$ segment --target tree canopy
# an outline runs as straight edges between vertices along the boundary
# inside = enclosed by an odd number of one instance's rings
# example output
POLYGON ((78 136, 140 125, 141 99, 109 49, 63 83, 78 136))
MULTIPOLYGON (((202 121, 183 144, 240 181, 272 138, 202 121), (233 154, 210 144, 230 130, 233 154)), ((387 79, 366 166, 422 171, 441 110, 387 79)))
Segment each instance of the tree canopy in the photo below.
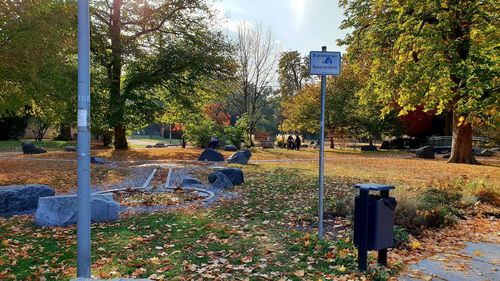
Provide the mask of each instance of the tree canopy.
POLYGON ((369 70, 368 81, 360 93, 364 98, 369 97, 384 106, 383 114, 396 107, 400 109, 398 114, 403 115, 421 106, 426 110, 436 110, 437 115, 447 110, 454 113, 454 135, 450 162, 476 163, 472 153, 472 126, 482 124, 491 124, 498 121, 499 83, 500 61, 498 56, 500 40, 498 14, 498 7, 494 1, 460 1, 456 0, 444 1, 427 0, 423 1, 410 0, 406 1, 372 0, 341 0, 340 4, 346 11, 347 19, 343 21, 342 28, 353 30, 341 43, 347 44, 349 53, 360 71, 369 70))

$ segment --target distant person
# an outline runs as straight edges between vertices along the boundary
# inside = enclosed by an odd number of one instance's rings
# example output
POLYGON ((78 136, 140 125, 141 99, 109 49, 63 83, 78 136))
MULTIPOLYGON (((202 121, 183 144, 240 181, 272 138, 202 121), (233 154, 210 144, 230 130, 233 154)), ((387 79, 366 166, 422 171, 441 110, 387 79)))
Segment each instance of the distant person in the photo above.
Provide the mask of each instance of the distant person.
POLYGON ((209 144, 209 148, 214 149, 216 149, 219 144, 219 138, 218 140, 217 136, 213 135, 210 140, 209 144))
POLYGON ((301 142, 300 136, 297 134, 296 133, 295 142, 295 146, 296 150, 300 150, 301 142))
POLYGON ((287 149, 289 150, 293 150, 294 148, 294 140, 292 135, 289 135, 287 139, 287 149))

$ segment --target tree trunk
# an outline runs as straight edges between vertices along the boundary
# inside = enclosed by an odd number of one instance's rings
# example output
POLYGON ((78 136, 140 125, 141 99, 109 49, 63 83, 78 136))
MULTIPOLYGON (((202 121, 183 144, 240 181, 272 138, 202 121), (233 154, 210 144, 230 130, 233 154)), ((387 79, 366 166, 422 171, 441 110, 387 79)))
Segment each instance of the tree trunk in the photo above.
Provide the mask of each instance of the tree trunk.
POLYGON ((128 149, 128 145, 126 137, 126 130, 125 126, 121 125, 123 126, 115 126, 114 129, 114 145, 115 149, 128 149))
POLYGON ((110 106, 111 116, 114 120, 113 124, 114 126, 114 145, 115 149, 128 149, 128 144, 126 138, 126 131, 124 119, 124 112, 125 100, 121 93, 121 82, 122 60, 121 29, 121 12, 122 0, 114 0, 113 7, 112 19, 110 28, 112 61, 111 64, 110 101, 110 106))
POLYGON ((329 139, 331 140, 330 147, 332 149, 334 149, 335 148, 334 143, 334 137, 333 136, 329 139))
POLYGON ((475 158, 472 152, 472 125, 469 123, 465 123, 459 124, 459 117, 455 116, 453 118, 453 129, 452 146, 451 155, 447 163, 457 163, 474 164, 478 164, 478 162, 475 158))

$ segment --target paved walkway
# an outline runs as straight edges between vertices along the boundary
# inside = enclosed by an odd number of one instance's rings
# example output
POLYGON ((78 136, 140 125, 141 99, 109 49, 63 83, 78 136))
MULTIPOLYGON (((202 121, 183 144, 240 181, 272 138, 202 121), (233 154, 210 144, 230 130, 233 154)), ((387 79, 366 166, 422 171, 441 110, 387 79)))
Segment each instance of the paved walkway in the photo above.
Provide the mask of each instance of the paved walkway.
POLYGON ((431 257, 411 266, 410 271, 398 279, 404 281, 428 280, 443 281, 495 281, 500 280, 500 245, 491 243, 472 243, 468 242, 460 254, 448 254, 444 253, 431 257))

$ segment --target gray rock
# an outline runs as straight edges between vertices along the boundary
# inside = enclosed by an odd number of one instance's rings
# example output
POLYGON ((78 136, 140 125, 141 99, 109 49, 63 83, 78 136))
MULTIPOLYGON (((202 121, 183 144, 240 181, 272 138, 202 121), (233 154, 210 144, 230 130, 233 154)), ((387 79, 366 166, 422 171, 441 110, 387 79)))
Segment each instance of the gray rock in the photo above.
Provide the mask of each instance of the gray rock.
POLYGON ((223 189, 232 188, 233 186, 232 182, 231 182, 225 174, 221 172, 214 172, 208 176, 209 180, 209 181, 214 187, 223 189))
POLYGON ((182 179, 181 187, 186 187, 196 185, 198 185, 203 184, 200 181, 194 178, 187 176, 182 179))
POLYGON ((478 156, 487 157, 491 157, 495 155, 495 152, 491 150, 485 149, 481 151, 478 155, 478 156))
POLYGON ((99 157, 92 156, 90 160, 91 163, 96 164, 105 164, 105 160, 99 157))
POLYGON ((205 149, 199 157, 198 160, 201 161, 224 161, 224 156, 219 152, 215 150, 211 149, 207 148, 209 149, 205 149))
POLYGON ((270 149, 274 148, 274 142, 272 141, 261 141, 260 143, 262 148, 265 149, 270 149))
POLYGON ((38 198, 46 196, 53 196, 55 193, 53 188, 46 185, 32 184, 30 185, 14 185, 4 186, 0 187, 0 216, 10 216, 18 212, 28 210, 32 210, 37 208, 38 204, 38 198))
POLYGON ((237 147, 233 145, 227 145, 224 147, 224 151, 237 151, 237 147))
POLYGON ((239 151, 245 153, 245 156, 250 159, 252 156, 252 154, 250 150, 246 149, 239 151))
MULTIPOLYGON (((60 195, 62 196, 42 197, 39 199, 38 206, 35 217, 35 224, 42 226, 65 226, 75 224, 77 223, 77 214, 78 210, 77 195, 60 195)), ((106 222, 118 220, 120 205, 114 201, 111 194, 97 194, 91 196, 91 222, 106 222)))
POLYGON ((442 157, 442 158, 447 159, 449 159, 451 156, 451 154, 444 154, 442 157))
POLYGON ((361 151, 378 151, 378 149, 373 145, 363 145, 365 146, 361 146, 361 151))
POLYGON ((473 147, 472 150, 472 154, 475 156, 479 156, 480 154, 483 150, 482 148, 477 147, 473 147))
POLYGON ((435 159, 434 150, 432 146, 425 146, 420 148, 415 151, 417 159, 418 158, 431 159, 435 159))
POLYGON ((77 146, 66 146, 64 149, 64 151, 69 152, 76 152, 77 150, 77 146))
POLYGON ((230 180, 233 185, 241 185, 244 181, 244 177, 243 173, 241 169, 233 168, 224 168, 210 174, 208 177, 209 182, 211 183, 215 182, 217 173, 222 173, 230 180))
POLYGON ((32 143, 22 143, 21 146, 22 146, 23 154, 40 154, 48 152, 45 149, 37 147, 32 143))
POLYGON ((146 148, 153 148, 153 146, 151 145, 147 145, 146 148))
POLYGON ((152 147, 158 148, 162 148, 167 147, 165 143, 157 143, 152 147))
POLYGON ((251 155, 250 151, 246 150, 248 151, 241 151, 237 152, 228 158, 227 162, 233 164, 241 164, 246 165, 250 159, 251 155), (250 156, 250 157, 248 156, 249 154, 250 156))

